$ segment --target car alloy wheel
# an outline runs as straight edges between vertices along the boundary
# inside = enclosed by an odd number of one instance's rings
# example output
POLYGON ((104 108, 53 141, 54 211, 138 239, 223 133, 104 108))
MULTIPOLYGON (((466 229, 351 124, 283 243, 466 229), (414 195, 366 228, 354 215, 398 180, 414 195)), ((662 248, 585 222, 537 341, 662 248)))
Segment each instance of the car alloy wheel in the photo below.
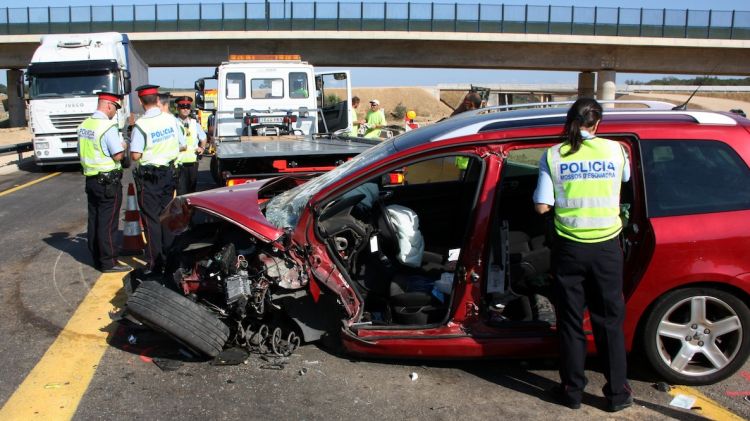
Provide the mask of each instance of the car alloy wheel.
POLYGON ((732 295, 720 290, 691 288, 671 292, 662 297, 654 308, 646 325, 645 334, 646 353, 651 363, 660 374, 671 381, 680 383, 701 384, 711 383, 730 376, 747 357, 750 337, 745 331, 750 323, 750 312, 744 303, 732 295))

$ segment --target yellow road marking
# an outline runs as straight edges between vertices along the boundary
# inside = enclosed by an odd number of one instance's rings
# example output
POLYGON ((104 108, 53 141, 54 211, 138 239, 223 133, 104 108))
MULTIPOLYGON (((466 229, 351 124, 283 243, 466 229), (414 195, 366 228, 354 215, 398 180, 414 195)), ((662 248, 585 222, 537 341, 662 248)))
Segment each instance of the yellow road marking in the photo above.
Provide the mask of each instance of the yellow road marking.
POLYGON ((102 357, 108 347, 107 338, 114 330, 109 314, 114 306, 123 307, 126 298, 122 286, 122 279, 125 272, 102 274, 77 309, 65 327, 34 368, 0 410, 0 420, 27 420, 31 419, 54 420, 67 420, 73 417, 80 401, 87 389, 102 357))
POLYGON ((0 192, 0 197, 6 195, 38 183, 61 174, 61 172, 55 172, 21 185, 12 188, 4 191, 0 192))
POLYGON ((703 394, 696 389, 685 386, 674 386, 669 392, 670 395, 675 396, 679 394, 688 395, 696 398, 696 403, 692 406, 697 409, 690 411, 692 412, 714 421, 744 421, 744 418, 736 415, 716 402, 703 394))

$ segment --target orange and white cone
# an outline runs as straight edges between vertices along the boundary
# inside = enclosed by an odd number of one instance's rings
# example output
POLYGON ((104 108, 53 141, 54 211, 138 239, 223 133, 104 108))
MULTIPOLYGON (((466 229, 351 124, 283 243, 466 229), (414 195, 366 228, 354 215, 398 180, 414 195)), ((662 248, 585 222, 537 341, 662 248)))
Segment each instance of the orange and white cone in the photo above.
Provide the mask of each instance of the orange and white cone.
POLYGON ((124 222, 122 247, 120 251, 120 255, 138 255, 142 254, 145 246, 140 223, 140 214, 138 208, 133 184, 129 182, 128 189, 128 193, 125 212, 124 222))

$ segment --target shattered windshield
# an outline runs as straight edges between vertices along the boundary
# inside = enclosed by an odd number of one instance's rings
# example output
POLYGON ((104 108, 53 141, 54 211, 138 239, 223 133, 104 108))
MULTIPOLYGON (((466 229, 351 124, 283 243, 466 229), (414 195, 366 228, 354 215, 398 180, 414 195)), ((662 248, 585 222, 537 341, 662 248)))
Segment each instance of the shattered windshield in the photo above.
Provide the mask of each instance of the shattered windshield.
POLYGON ((335 182, 395 152, 391 141, 386 141, 371 148, 332 170, 321 175, 306 183, 289 190, 275 197, 268 202, 266 209, 266 219, 278 228, 290 228, 296 226, 303 208, 313 195, 335 182))

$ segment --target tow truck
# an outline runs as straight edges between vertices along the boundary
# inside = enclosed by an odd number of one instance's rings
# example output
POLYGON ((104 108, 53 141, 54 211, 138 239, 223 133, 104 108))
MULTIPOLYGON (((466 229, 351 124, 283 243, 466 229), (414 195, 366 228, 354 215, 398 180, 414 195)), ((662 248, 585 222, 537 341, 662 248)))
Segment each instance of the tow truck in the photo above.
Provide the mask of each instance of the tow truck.
POLYGON ((349 135, 352 125, 350 118, 351 79, 349 71, 339 70, 316 74, 312 65, 302 60, 299 55, 230 55, 228 60, 217 67, 213 76, 199 79, 195 83, 196 107, 204 111, 213 112, 215 121, 211 128, 216 150, 211 162, 211 173, 216 183, 223 186, 239 184, 283 174, 313 175, 330 170, 379 142, 349 135), (217 94, 214 102, 206 99, 208 80, 215 80, 217 94))

